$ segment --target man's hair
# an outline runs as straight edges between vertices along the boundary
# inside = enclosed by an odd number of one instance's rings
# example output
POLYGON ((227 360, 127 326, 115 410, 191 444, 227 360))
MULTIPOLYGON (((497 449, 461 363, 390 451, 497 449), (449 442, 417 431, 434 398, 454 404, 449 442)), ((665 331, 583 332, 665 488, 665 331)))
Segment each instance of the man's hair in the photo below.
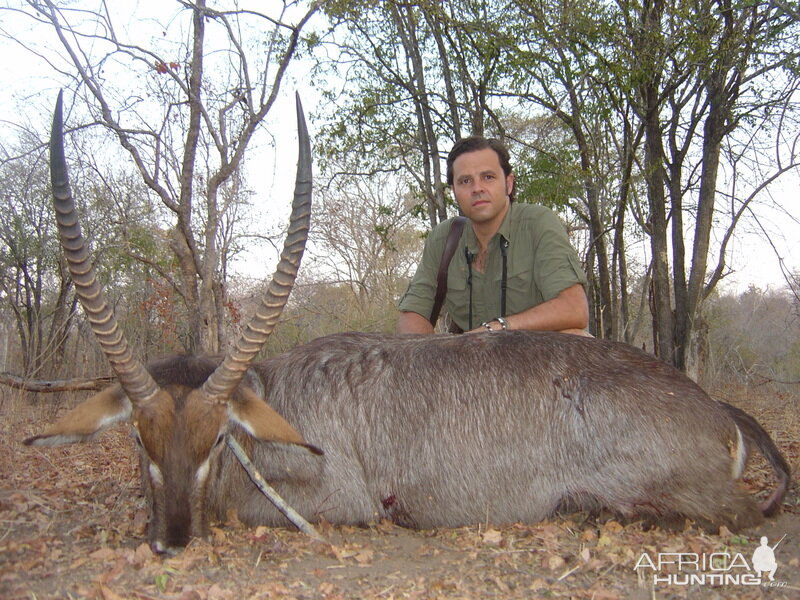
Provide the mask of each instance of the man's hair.
MULTIPOLYGON (((460 139, 456 142, 448 155, 446 163, 447 167, 446 171, 447 183, 451 187, 453 184, 454 179, 453 166, 455 161, 460 155, 471 152, 487 149, 493 150, 498 156, 501 168, 506 176, 510 175, 512 171, 509 152, 505 145, 500 140, 493 138, 485 138, 481 136, 472 136, 460 139)), ((512 202, 514 199, 514 189, 509 195, 512 202)))

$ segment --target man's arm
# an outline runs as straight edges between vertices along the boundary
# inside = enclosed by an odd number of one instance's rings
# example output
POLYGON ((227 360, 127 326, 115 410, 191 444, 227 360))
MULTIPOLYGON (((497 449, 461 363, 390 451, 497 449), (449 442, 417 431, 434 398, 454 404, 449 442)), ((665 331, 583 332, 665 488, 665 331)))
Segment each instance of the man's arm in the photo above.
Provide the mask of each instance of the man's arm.
MULTIPOLYGON (((556 331, 575 333, 579 333, 587 328, 589 315, 588 302, 582 284, 576 283, 560 292, 555 298, 516 314, 505 317, 510 329, 556 331)), ((493 329, 501 329, 499 322, 494 321, 490 324, 493 329)), ((485 327, 479 326, 471 331, 485 331, 485 327)))
POLYGON ((444 224, 440 224, 431 233, 426 240, 421 258, 414 275, 405 293, 398 303, 399 315, 396 327, 397 333, 421 333, 430 334, 434 333, 434 328, 425 315, 430 315, 434 304, 437 287, 438 270, 446 238, 451 229, 444 224))
POLYGON ((433 326, 426 318, 415 312, 406 311, 400 313, 397 325, 397 333, 419 333, 430 334, 434 332, 433 326))

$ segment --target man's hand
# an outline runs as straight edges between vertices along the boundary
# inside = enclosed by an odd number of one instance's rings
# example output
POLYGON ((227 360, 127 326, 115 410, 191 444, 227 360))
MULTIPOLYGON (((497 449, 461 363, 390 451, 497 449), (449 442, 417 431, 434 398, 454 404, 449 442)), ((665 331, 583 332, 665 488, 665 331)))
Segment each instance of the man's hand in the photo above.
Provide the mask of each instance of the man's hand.
MULTIPOLYGON (((505 317, 510 330, 528 330, 555 331, 590 336, 585 330, 588 325, 588 302, 582 284, 574 284, 561 292, 555 298, 516 314, 505 317)), ((411 312, 401 312, 397 326, 398 333, 417 333, 432 334, 434 329, 430 322, 424 317, 417 313, 411 312)), ((501 324, 495 320, 488 323, 492 329, 502 329, 501 324)), ((486 327, 479 325, 468 333, 487 331, 486 327)))
MULTIPOLYGON (((582 284, 574 284, 558 294, 555 298, 516 314, 505 317, 510 330, 527 330, 554 331, 591 336, 584 330, 588 325, 588 302, 582 284)), ((495 320, 487 323, 492 330, 502 330, 501 324, 495 320)), ((487 331, 486 327, 480 325, 469 332, 487 331)))

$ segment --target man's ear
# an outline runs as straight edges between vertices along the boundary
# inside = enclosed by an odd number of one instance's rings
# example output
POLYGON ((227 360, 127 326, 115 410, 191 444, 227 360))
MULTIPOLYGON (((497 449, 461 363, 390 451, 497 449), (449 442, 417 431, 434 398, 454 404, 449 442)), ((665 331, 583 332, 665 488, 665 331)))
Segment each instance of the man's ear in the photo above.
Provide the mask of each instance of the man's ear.
POLYGON ((515 177, 513 173, 511 173, 506 176, 506 192, 507 196, 511 196, 514 190, 515 182, 515 177))
POLYGON ((315 454, 323 454, 322 450, 312 445, 306 443, 303 437, 279 414, 254 392, 248 388, 241 386, 237 392, 237 397, 228 403, 230 418, 241 426, 257 439, 298 445, 303 447, 315 454))
POLYGON ((25 445, 48 446, 54 446, 90 440, 107 428, 115 424, 129 419, 132 411, 132 405, 119 384, 115 384, 92 396, 77 406, 40 434, 30 437, 23 441, 25 445))

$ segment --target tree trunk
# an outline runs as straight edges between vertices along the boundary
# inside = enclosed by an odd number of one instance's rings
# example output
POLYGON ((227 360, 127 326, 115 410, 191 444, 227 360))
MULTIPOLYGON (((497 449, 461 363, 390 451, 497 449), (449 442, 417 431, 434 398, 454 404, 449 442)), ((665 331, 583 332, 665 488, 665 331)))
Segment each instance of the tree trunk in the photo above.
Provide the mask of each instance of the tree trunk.
MULTIPOLYGON (((657 109, 649 101, 645 125, 645 170, 650 218, 649 222, 652 259, 652 288, 651 308, 654 321, 653 331, 654 337, 654 350, 657 356, 669 363, 673 363, 673 317, 671 305, 670 276, 668 252, 663 161, 663 148, 661 144, 661 133, 657 109)), ((644 97, 652 99, 657 93, 657 86, 648 84, 644 97)))
POLYGON ((200 133, 202 110, 201 94, 203 70, 203 47, 205 27, 203 11, 206 5, 205 0, 198 0, 193 10, 192 54, 189 77, 189 119, 180 176, 180 195, 178 203, 178 219, 175 231, 179 238, 172 247, 179 259, 183 290, 187 303, 187 314, 189 334, 187 352, 192 353, 204 350, 204 332, 207 310, 198 291, 198 276, 203 277, 199 251, 196 245, 192 228, 193 195, 196 159, 200 133))
POLYGON ((423 62, 416 33, 417 24, 413 6, 406 6, 403 15, 393 6, 391 12, 406 54, 410 58, 413 72, 413 82, 412 86, 419 125, 419 140, 425 162, 426 180, 430 186, 429 190, 429 214, 432 226, 447 218, 443 182, 437 137, 433 124, 432 111, 430 106, 423 62))
POLYGON ((670 273, 668 249, 665 192, 664 154, 660 119, 661 97, 661 46, 663 42, 661 28, 661 19, 663 12, 663 0, 656 0, 651 4, 643 5, 641 42, 643 66, 647 73, 647 78, 640 86, 640 93, 644 126, 645 176, 650 216, 648 222, 652 256, 652 276, 650 304, 653 318, 653 343, 655 354, 670 364, 674 362, 673 343, 673 314, 671 306, 670 273))

